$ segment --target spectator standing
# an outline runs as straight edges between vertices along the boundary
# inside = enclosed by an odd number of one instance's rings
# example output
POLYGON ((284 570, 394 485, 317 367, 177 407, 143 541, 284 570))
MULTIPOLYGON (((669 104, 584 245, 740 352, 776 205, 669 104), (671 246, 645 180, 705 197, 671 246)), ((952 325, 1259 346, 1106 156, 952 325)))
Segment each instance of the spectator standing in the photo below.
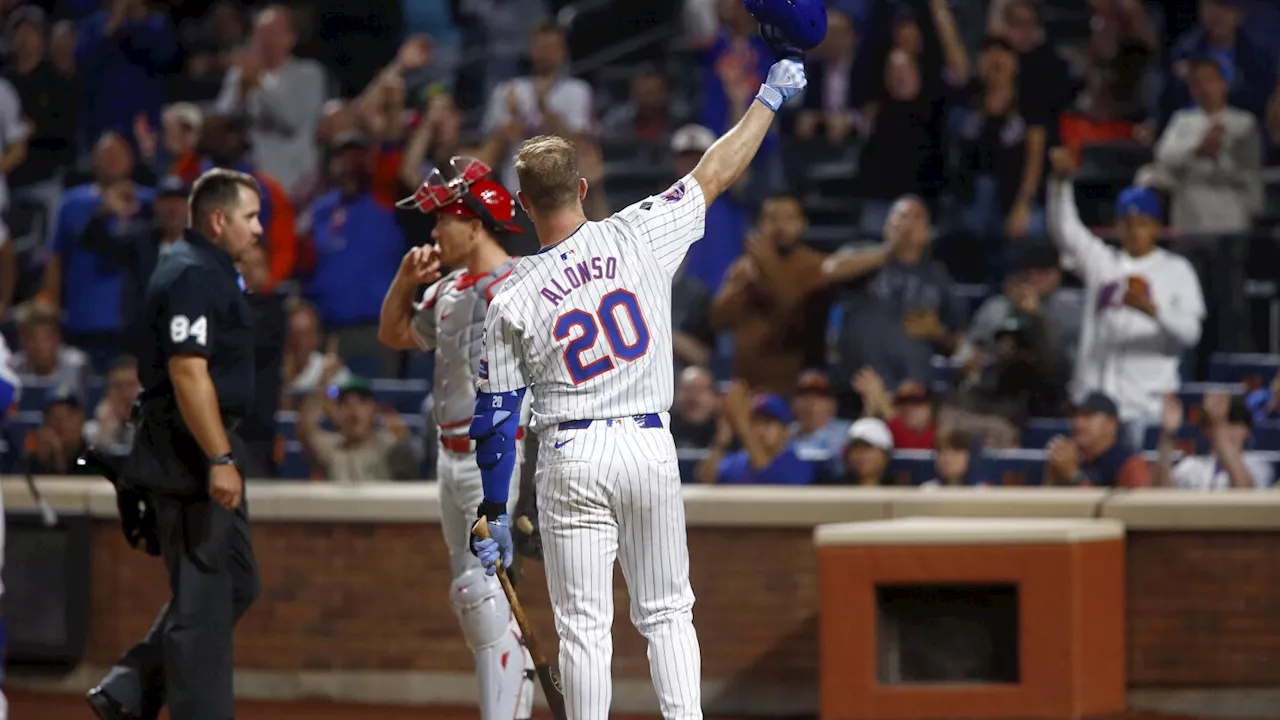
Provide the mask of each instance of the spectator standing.
POLYGON ((80 236, 79 247, 99 255, 106 265, 114 265, 127 273, 121 307, 123 318, 133 318, 141 311, 147 285, 160 256, 182 237, 188 218, 187 199, 191 188, 177 176, 167 176, 157 187, 151 216, 141 216, 138 222, 118 222, 119 218, 128 212, 126 185, 116 184, 103 193, 103 204, 107 211, 93 216, 80 236))
POLYGON ((138 116, 145 116, 149 127, 158 127, 164 95, 164 81, 177 51, 176 34, 165 13, 151 9, 147 0, 110 0, 105 9, 90 15, 80 24, 75 49, 75 63, 82 77, 82 103, 78 120, 82 147, 91 148, 105 132, 113 132, 131 140, 133 128, 138 116))
MULTIPOLYGON (((718 292, 729 268, 742 253, 750 218, 747 206, 747 185, 741 181, 728 192, 721 194, 707 209, 708 220, 703 238, 691 247, 682 270, 682 275, 695 279, 712 295, 718 292)), ((709 129, 700 125, 684 125, 672 135, 670 148, 676 173, 689 174, 718 137, 709 129)))
POLYGON ((1114 399, 1122 419, 1130 425, 1132 445, 1140 445, 1146 425, 1159 421, 1163 395, 1179 388, 1181 355, 1198 344, 1206 309, 1196 272, 1185 258, 1157 247, 1162 211, 1159 200, 1151 188, 1131 187, 1117 197, 1115 213, 1122 248, 1112 248, 1085 227, 1077 212, 1071 177, 1076 166, 1067 148, 1055 148, 1050 154, 1055 177, 1049 188, 1049 230, 1066 263, 1082 277, 1086 290, 1085 312, 1072 387, 1076 399, 1099 391, 1114 399))
POLYGON ((7 180, 14 200, 32 203, 41 209, 40 221, 32 226, 43 245, 53 239, 66 170, 75 159, 75 139, 79 93, 72 80, 48 59, 48 29, 44 12, 34 6, 24 6, 15 13, 10 22, 13 56, 6 77, 16 90, 21 102, 22 114, 31 125, 31 133, 27 138, 25 157, 8 172, 7 180))
MULTIPOLYGON (((485 113, 483 131, 492 139, 501 136, 502 144, 507 146, 536 135, 549 134, 570 138, 595 131, 595 115, 592 90, 588 82, 567 75, 568 49, 564 31, 554 24, 548 23, 536 27, 530 42, 530 75, 505 81, 494 90, 485 113)), ((513 163, 507 163, 503 176, 503 184, 513 192, 519 189, 513 163)))
POLYGON ((850 245, 824 260, 821 271, 829 283, 842 286, 832 317, 828 351, 835 378, 851 378, 864 367, 870 366, 889 387, 896 388, 907 380, 926 381, 932 377, 931 359, 935 350, 949 355, 959 340, 960 310, 951 292, 951 280, 944 267, 927 256, 932 233, 928 210, 919 196, 904 196, 896 201, 884 223, 882 244, 869 246, 850 245))
POLYGON ((1242 28, 1245 13, 1244 0, 1199 0, 1199 25, 1185 33, 1175 41, 1169 52, 1171 74, 1166 79, 1161 100, 1160 122, 1165 122, 1176 111, 1192 104, 1188 84, 1192 58, 1213 57, 1224 70, 1229 91, 1227 104, 1253 114, 1257 118, 1265 117, 1269 100, 1278 85, 1276 59, 1271 51, 1256 44, 1242 28))
POLYGON ((1229 396, 1222 393, 1206 394, 1203 402, 1204 422, 1203 431, 1210 444, 1211 454, 1185 457, 1174 464, 1175 438, 1184 420, 1183 407, 1176 395, 1170 394, 1164 398, 1161 433, 1158 445, 1158 457, 1153 475, 1156 485, 1198 490, 1245 489, 1269 489, 1274 479, 1274 469, 1270 461, 1259 454, 1245 450, 1252 434, 1252 417, 1242 398, 1229 396))
POLYGON ((872 46, 864 55, 870 63, 856 75, 871 78, 862 112, 871 131, 861 157, 862 194, 865 198, 860 225, 864 235, 880 232, 896 198, 910 192, 932 198, 942 189, 946 179, 943 152, 943 133, 948 99, 956 88, 964 87, 970 76, 970 64, 946 0, 924 0, 900 7, 888 25, 889 33, 869 33, 880 46, 872 46))
POLYGON ((1052 439, 1047 447, 1047 459, 1044 471, 1044 485, 1067 485, 1079 487, 1120 487, 1131 488, 1146 487, 1152 484, 1151 470, 1148 464, 1121 433, 1121 424, 1116 403, 1103 393, 1095 392, 1089 394, 1074 408, 1071 419, 1071 438, 1059 436, 1052 439))
POLYGON ((401 418, 394 410, 378 407, 374 394, 362 380, 354 378, 339 388, 334 399, 330 401, 323 391, 317 390, 308 397, 300 413, 298 431, 304 452, 317 472, 325 479, 335 483, 348 484, 375 481, 415 479, 420 473, 413 446, 413 440, 401 418), (337 431, 326 431, 321 428, 322 415, 328 415, 337 431))
POLYGON ((796 118, 795 133, 802 140, 814 139, 820 131, 828 146, 839 147, 858 133, 863 118, 854 112, 854 103, 859 95, 854 68, 858 45, 857 31, 848 15, 835 8, 827 8, 828 27, 827 34, 823 41, 806 60, 806 73, 808 84, 803 97, 803 109, 796 118))
POLYGON ((491 94, 503 83, 518 76, 521 60, 529 53, 536 42, 535 34, 550 21, 552 17, 546 0, 459 0, 460 12, 474 19, 479 27, 484 49, 484 69, 483 86, 485 95, 491 94))
POLYGON ((955 104, 949 119, 950 133, 958 161, 950 179, 953 192, 962 205, 959 216, 960 224, 978 242, 987 260, 983 279, 997 284, 1008 270, 1014 248, 1010 242, 1045 234, 1042 194, 1048 118, 1027 115, 1017 99, 1018 54, 1005 40, 990 37, 979 55, 977 79, 964 91, 966 96, 955 104))
POLYGON ((677 449, 704 449, 713 445, 718 427, 720 401, 715 388, 715 379, 709 371, 700 367, 687 367, 680 373, 671 414, 671 430, 677 449))
POLYGON ((786 395, 794 389, 795 380, 812 356, 821 356, 820 347, 810 348, 813 339, 821 337, 820 326, 812 327, 821 314, 812 312, 810 301, 824 285, 820 269, 825 255, 803 245, 801 240, 808 223, 799 199, 788 194, 768 198, 761 208, 758 233, 748 240, 745 253, 731 265, 723 285, 712 302, 709 318, 712 330, 734 332, 733 374, 752 386, 771 393, 786 395))
POLYGON ((124 327, 123 306, 126 276, 123 267, 83 243, 82 238, 95 217, 101 216, 110 233, 122 235, 137 232, 148 222, 146 214, 154 198, 153 189, 136 185, 130 178, 134 169, 134 153, 121 135, 111 132, 101 137, 95 146, 93 164, 94 182, 68 189, 63 197, 54 244, 54 255, 46 267, 41 293, 46 301, 65 311, 64 328, 71 343, 87 351, 96 366, 104 370, 121 346, 120 330, 124 327))
POLYGON ((251 175, 261 188, 261 204, 260 221, 265 234, 259 239, 268 246, 271 263, 271 280, 270 289, 292 277, 298 264, 297 220, 295 207, 284 186, 252 161, 251 152, 249 118, 244 115, 214 115, 204 117, 198 154, 183 156, 171 170, 188 182, 193 182, 202 173, 214 167, 234 169, 251 175))
POLYGON ((1176 111, 1156 146, 1156 161, 1175 179, 1170 216, 1171 224, 1180 234, 1195 235, 1244 234, 1252 228, 1254 217, 1262 210, 1263 194, 1261 175, 1263 144, 1257 118, 1247 111, 1228 106, 1226 70, 1217 57, 1203 56, 1190 60, 1186 80, 1196 107, 1176 111))
POLYGON ((843 449, 851 422, 836 417, 837 403, 827 374, 824 370, 810 369, 801 373, 796 383, 796 388, 791 407, 796 418, 792 440, 797 456, 806 461, 818 463, 823 477, 838 478, 844 474, 843 449))
POLYGON ((888 471, 894 448, 893 438, 889 427, 879 418, 860 418, 849 427, 848 440, 843 452, 846 471, 843 477, 839 478, 837 484, 865 487, 876 487, 889 484, 888 471))
POLYGON ((680 100, 671 97, 666 77, 654 67, 642 67, 632 76, 630 97, 628 101, 614 107, 604 114, 601 124, 602 135, 621 140, 634 140, 647 143, 662 143, 689 119, 689 111, 680 100))
POLYGON ((19 352, 9 357, 10 369, 22 376, 25 387, 40 384, 59 387, 74 395, 83 397, 87 392, 92 369, 88 357, 82 350, 63 344, 58 313, 50 307, 34 302, 28 302, 18 307, 15 312, 18 329, 19 352))
POLYGON ((329 166, 335 189, 318 199, 309 212, 316 266, 305 286, 305 295, 316 307, 327 328, 339 338, 345 354, 380 356, 382 376, 398 376, 400 354, 377 341, 378 324, 385 292, 397 274, 407 243, 395 216, 400 162, 399 152, 381 148, 372 153, 370 138, 352 133, 336 140, 329 166))
POLYGON ((735 381, 724 398, 725 425, 720 428, 707 458, 698 465, 696 472, 698 480, 703 483, 801 485, 813 484, 818 476, 818 464, 801 459, 789 439, 790 425, 795 421, 786 400, 778 395, 762 394, 751 397, 746 383, 735 381), (743 449, 729 452, 730 444, 736 436, 743 449))
MULTIPOLYGON (((701 109, 699 124, 711 130, 715 136, 721 135, 735 124, 753 101, 755 90, 777 58, 757 32, 758 24, 738 0, 721 0, 718 8, 721 27, 712 44, 702 52, 701 109)), ((765 137, 751 165, 751 176, 746 179, 754 196, 759 197, 771 193, 781 186, 784 179, 779 131, 776 125, 765 137)))
POLYGON ((707 367, 721 358, 716 353, 718 342, 709 322, 709 316, 712 297, 701 280, 688 274, 686 267, 674 277, 672 288, 673 359, 677 376, 688 366, 707 367))
MULTIPOLYGON (((990 9, 993 14, 990 30, 991 34, 1003 37, 1020 54, 1017 90, 1021 111, 1028 117, 1049 119, 1056 118, 1071 102, 1075 94, 1075 84, 1071 81, 1067 63, 1058 55, 1054 46, 1047 41, 1039 0, 1010 0, 1003 2, 991 2, 990 9)), ((1046 128, 1046 148, 1057 144, 1058 130, 1057 123, 1051 122, 1046 128)))
POLYGON ((141 389, 136 358, 122 354, 113 364, 106 376, 106 389, 94 412, 93 418, 84 424, 83 436, 86 444, 109 456, 123 458, 129 454, 133 443, 134 427, 131 422, 132 409, 141 389))
POLYGON ((316 125, 327 95, 325 71, 321 65, 313 60, 298 58, 293 53, 297 40, 292 11, 277 5, 266 9, 258 17, 250 44, 227 75, 216 104, 218 111, 225 114, 245 113, 250 121, 250 136, 254 165, 279 183, 290 196, 319 160, 314 138, 316 125))

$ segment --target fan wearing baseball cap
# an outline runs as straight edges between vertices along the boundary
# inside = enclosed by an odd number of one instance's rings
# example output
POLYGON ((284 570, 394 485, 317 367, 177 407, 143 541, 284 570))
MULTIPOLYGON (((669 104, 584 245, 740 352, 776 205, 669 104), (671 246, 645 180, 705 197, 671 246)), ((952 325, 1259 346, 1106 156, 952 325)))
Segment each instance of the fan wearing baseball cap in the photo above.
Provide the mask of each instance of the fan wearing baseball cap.
POLYGON ((848 432, 848 441, 844 450, 844 459, 848 469, 840 484, 860 486, 871 486, 888 485, 887 472, 894 448, 893 436, 888 425, 879 418, 865 417, 858 420, 851 425, 848 432))
POLYGON ((837 417, 837 401, 829 379, 825 370, 811 369, 800 373, 792 401, 792 407, 796 420, 792 442, 800 459, 820 463, 823 478, 838 478, 844 473, 843 450, 850 424, 847 420, 837 417))
POLYGON ((770 394, 759 394, 752 397, 746 384, 739 381, 733 384, 724 399, 724 423, 710 449, 710 455, 699 464, 696 471, 698 481, 704 483, 806 485, 814 483, 818 474, 818 464, 801 460, 790 440, 790 428, 794 418, 787 400, 781 396, 770 394), (730 453, 729 448, 735 436, 743 448, 730 453))
POLYGON ((1067 485, 1081 487, 1146 487, 1152 484, 1150 467, 1122 433, 1116 403, 1106 395, 1094 391, 1074 407, 1071 418, 1071 438, 1056 436, 1047 446, 1047 459, 1044 471, 1044 485, 1067 485))
POLYGON ((1116 228, 1121 248, 1111 247, 1085 227, 1077 212, 1072 177, 1077 166, 1069 150, 1057 147, 1049 154, 1054 173, 1048 192, 1049 232, 1061 253, 1064 266, 1074 269, 1085 284, 1085 310, 1071 391, 1076 401, 1095 391, 1111 397, 1136 444, 1145 425, 1159 421, 1163 395, 1179 389, 1181 355, 1198 344, 1206 311, 1197 273, 1187 259, 1156 246, 1162 227, 1163 209, 1154 189, 1136 186, 1123 190, 1115 202, 1116 228))

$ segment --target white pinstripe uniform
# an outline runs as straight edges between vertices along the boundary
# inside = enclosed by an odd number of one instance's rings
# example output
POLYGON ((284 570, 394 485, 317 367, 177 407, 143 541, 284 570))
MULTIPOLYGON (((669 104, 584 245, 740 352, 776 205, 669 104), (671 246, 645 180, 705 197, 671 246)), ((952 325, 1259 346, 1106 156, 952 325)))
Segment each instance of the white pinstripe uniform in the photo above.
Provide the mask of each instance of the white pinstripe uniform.
POLYGON ((693 604, 680 477, 667 411, 673 400, 671 281, 691 245, 703 236, 706 208, 702 189, 690 174, 662 194, 637 203, 601 222, 586 222, 565 240, 522 259, 489 308, 485 326, 485 349, 479 372, 479 390, 493 394, 529 387, 533 428, 539 436, 536 482, 544 557, 560 646, 559 662, 570 720, 606 719, 610 710, 613 606, 613 563, 619 560, 631 594, 630 618, 648 642, 651 671, 664 719, 701 719, 699 646, 692 621, 693 604))
MULTIPOLYGON (((423 351, 436 351, 432 412, 440 432, 440 450, 437 463, 442 529, 450 554, 453 579, 450 597, 468 643, 476 657, 477 674, 480 683, 482 720, 528 719, 532 713, 533 664, 497 579, 487 576, 469 547, 470 528, 483 495, 482 479, 468 431, 475 405, 476 383, 475 370, 481 357, 484 320, 490 300, 517 264, 512 259, 480 277, 470 276, 463 270, 454 271, 427 289, 414 314, 410 328, 423 351)), ((518 468, 512 479, 512 496, 518 495, 520 475, 518 468)))

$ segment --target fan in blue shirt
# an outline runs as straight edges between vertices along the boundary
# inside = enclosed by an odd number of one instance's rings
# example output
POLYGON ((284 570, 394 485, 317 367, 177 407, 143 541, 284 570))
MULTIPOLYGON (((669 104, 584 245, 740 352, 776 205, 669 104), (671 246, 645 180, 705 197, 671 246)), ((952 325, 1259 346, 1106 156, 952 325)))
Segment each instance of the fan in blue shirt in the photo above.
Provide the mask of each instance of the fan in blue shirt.
POLYGON ((717 471, 717 483, 806 485, 814 482, 818 469, 817 464, 799 459, 790 440, 790 426, 794 419, 787 401, 778 395, 761 394, 752 400, 750 424, 747 432, 743 433, 741 438, 744 448, 726 456, 720 461, 717 471))

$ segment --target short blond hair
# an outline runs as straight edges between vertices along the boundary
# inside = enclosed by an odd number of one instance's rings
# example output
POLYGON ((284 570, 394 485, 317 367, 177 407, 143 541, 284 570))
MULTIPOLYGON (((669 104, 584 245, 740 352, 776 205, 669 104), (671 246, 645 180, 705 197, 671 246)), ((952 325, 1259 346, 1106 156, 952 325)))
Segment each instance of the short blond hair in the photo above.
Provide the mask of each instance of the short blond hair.
POLYGON ((578 165, 577 150, 569 140, 555 135, 536 136, 525 141, 516 156, 515 165, 521 192, 532 209, 541 213, 552 212, 570 207, 579 200, 579 182, 581 177, 578 165))

